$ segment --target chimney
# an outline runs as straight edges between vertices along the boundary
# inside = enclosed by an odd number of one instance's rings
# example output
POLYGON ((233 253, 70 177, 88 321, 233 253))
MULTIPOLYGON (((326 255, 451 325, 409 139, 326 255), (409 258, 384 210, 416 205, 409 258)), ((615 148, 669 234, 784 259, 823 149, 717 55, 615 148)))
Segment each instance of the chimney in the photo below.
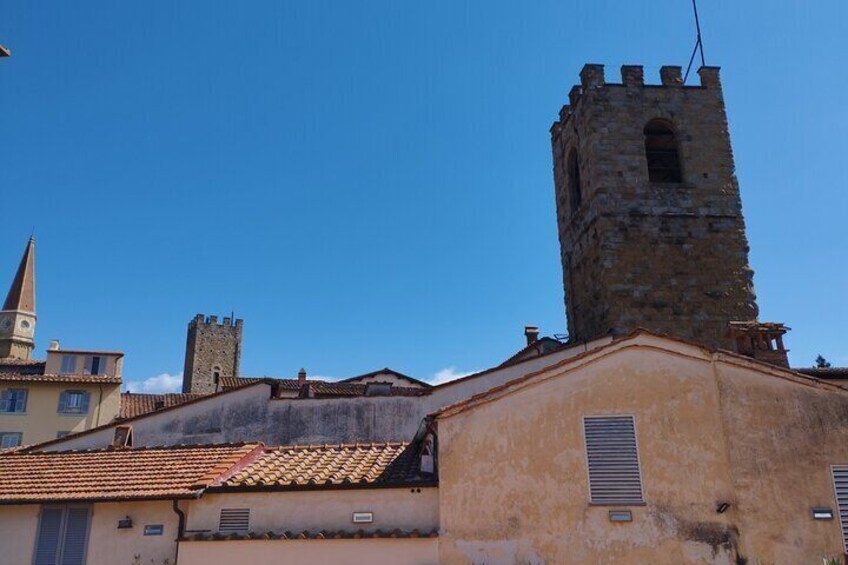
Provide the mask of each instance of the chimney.
POLYGON ((307 378, 307 374, 305 369, 303 368, 302 367, 298 373, 298 377, 297 379, 299 384, 302 385, 306 382, 307 378))
POLYGON ((528 347, 534 343, 538 340, 539 328, 536 326, 525 326, 524 332, 527 342, 528 347))
POLYGON ((51 339, 48 349, 50 351, 59 351, 60 349, 60 343, 58 339, 53 339, 52 341, 51 339))

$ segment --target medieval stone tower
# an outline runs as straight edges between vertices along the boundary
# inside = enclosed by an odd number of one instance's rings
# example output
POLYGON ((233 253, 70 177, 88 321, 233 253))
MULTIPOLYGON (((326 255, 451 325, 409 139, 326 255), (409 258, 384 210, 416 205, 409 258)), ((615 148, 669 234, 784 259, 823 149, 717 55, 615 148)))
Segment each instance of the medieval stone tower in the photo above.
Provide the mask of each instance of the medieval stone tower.
POLYGON ((28 242, 18 268, 0 312, 0 358, 14 358, 26 360, 30 360, 34 346, 34 339, 36 319, 35 298, 35 242, 32 236, 28 242))
POLYGON ((748 260, 748 247, 718 67, 700 68, 700 86, 683 85, 680 66, 661 68, 661 85, 644 85, 642 66, 622 66, 622 84, 606 83, 603 65, 585 65, 580 74, 581 84, 573 88, 551 131, 559 233, 569 334, 577 342, 608 334, 619 335, 641 327, 715 346, 736 347, 729 333, 730 321, 756 321, 758 312, 748 260))
POLYGON ((187 339, 182 392, 187 393, 210 393, 219 390, 219 377, 239 377, 242 338, 243 320, 224 317, 223 322, 219 324, 216 316, 205 317, 200 313, 188 323, 187 339))

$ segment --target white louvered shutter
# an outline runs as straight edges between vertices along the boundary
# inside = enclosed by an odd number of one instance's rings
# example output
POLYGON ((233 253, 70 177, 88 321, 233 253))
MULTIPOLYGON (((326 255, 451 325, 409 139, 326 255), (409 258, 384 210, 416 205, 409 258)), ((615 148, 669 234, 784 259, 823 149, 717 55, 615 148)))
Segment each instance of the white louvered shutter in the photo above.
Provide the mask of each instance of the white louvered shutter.
POLYGON ((848 466, 833 466, 832 471, 842 536, 844 548, 848 553, 848 466))
POLYGON ((584 433, 586 445, 591 503, 596 504, 622 505, 629 504, 643 504, 641 476, 638 457, 634 417, 630 416, 597 416, 584 418, 584 433))
POLYGON ((221 508, 219 523, 219 531, 224 532, 232 532, 245 531, 249 530, 250 508, 221 508))
POLYGON ((59 542, 64 511, 63 508, 43 508, 40 515, 39 528, 36 544, 34 560, 33 561, 34 565, 56 565, 59 552, 59 542))

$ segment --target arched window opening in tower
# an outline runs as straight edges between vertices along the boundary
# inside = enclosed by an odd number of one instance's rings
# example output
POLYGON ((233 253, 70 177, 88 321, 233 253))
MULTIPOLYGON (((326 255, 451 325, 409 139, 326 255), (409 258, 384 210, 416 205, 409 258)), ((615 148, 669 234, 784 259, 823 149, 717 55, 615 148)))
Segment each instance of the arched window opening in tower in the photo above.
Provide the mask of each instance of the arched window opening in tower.
POLYGON ((567 165, 567 185, 569 197, 569 201, 572 213, 578 209, 582 200, 582 192, 578 158, 576 150, 572 149, 569 154, 567 165))
POLYGON ((681 183, 682 177, 677 140, 671 124, 664 120, 654 119, 647 124, 644 129, 646 157, 650 182, 681 183))

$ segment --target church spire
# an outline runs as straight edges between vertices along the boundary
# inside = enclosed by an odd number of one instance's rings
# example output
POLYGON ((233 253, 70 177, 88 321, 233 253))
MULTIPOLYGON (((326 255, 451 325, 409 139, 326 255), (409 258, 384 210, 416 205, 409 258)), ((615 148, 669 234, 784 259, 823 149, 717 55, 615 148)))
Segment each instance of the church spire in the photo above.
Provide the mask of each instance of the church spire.
POLYGON ((35 237, 31 237, 28 243, 0 313, 0 358, 8 357, 23 359, 30 359, 34 345, 34 337, 36 317, 35 310, 35 237))
POLYGON ((22 311, 35 314, 35 242, 34 236, 30 238, 3 306, 3 311, 22 311))

